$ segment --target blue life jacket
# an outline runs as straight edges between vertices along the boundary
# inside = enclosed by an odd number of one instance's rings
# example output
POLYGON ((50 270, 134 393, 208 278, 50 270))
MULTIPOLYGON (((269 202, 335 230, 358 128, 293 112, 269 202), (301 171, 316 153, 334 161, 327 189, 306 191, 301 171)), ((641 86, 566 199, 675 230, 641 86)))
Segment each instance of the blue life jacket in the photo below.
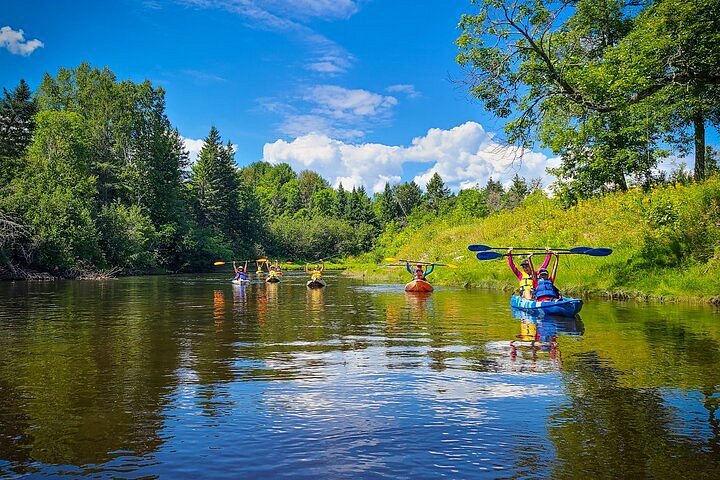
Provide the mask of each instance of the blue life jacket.
POLYGON ((559 298, 559 293, 557 289, 551 280, 547 279, 538 278, 538 284, 535 290, 535 294, 536 298, 545 297, 559 298))
POLYGON ((237 280, 246 280, 248 279, 247 275, 243 272, 237 272, 235 278, 237 280))

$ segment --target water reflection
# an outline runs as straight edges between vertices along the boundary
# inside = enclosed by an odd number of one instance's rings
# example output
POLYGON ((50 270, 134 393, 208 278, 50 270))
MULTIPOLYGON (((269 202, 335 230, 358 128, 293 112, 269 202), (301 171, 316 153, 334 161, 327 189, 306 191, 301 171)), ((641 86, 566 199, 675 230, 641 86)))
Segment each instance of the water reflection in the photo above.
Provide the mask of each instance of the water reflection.
POLYGON ((331 288, 310 290, 287 275, 281 284, 234 286, 222 278, 190 276, 44 284, 0 284, 0 476, 35 472, 37 477, 95 475, 101 477, 192 477, 221 478, 290 476, 294 478, 439 477, 678 478, 691 471, 698 478, 714 478, 720 463, 720 321, 705 310, 588 301, 582 320, 524 315, 508 310, 505 296, 486 292, 439 289, 429 295, 407 294, 398 286, 365 286, 356 281, 336 277, 331 288))

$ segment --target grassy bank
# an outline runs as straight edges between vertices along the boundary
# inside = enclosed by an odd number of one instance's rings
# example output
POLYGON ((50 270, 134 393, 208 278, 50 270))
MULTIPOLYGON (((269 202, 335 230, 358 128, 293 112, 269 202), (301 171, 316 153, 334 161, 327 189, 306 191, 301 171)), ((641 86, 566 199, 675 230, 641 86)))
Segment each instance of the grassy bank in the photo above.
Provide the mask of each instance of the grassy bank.
MULTIPOLYGON (((556 284, 566 293, 677 300, 717 301, 720 295, 720 178, 715 177, 701 184, 658 187, 648 192, 640 190, 611 194, 581 202, 576 206, 565 210, 556 200, 537 193, 529 197, 516 209, 491 215, 483 219, 469 220, 449 216, 431 219, 421 218, 408 228, 383 234, 375 251, 352 260, 348 265, 350 272, 382 277, 396 281, 408 281, 409 275, 401 268, 378 267, 385 257, 392 257, 455 263, 459 269, 439 268, 429 277, 435 284, 477 286, 510 290, 517 286, 505 260, 478 261, 466 246, 478 243, 500 247, 512 246, 562 247, 583 246, 612 248, 615 252, 609 257, 570 255, 562 256, 556 284)), ((536 264, 542 262, 542 254, 538 254, 536 264)))

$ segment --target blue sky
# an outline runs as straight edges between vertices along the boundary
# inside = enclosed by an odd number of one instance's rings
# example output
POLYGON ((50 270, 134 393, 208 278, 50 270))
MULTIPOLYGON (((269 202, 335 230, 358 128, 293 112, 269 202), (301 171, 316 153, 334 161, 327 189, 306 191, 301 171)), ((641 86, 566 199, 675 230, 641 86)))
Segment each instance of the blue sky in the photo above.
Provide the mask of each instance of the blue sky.
POLYGON ((525 153, 519 162, 519 152, 498 144, 493 132, 502 132, 502 124, 472 101, 461 83, 464 74, 455 63, 457 26, 461 13, 468 10, 470 1, 425 0, 215 0, 21 1, 0 0, 2 7, 0 47, 0 85, 11 88, 23 77, 34 89, 46 71, 55 74, 60 67, 74 67, 84 60, 95 66, 107 66, 121 79, 148 80, 167 89, 167 115, 183 136, 190 150, 197 150, 212 124, 218 127, 223 137, 237 145, 236 162, 240 165, 263 159, 274 163, 286 161, 298 171, 306 167, 318 171, 335 184, 364 185, 370 190, 380 190, 386 181, 415 180, 424 185, 435 170, 454 188, 485 183, 490 176, 507 183, 516 172, 529 178, 544 176, 545 166, 558 163, 543 151, 525 153))

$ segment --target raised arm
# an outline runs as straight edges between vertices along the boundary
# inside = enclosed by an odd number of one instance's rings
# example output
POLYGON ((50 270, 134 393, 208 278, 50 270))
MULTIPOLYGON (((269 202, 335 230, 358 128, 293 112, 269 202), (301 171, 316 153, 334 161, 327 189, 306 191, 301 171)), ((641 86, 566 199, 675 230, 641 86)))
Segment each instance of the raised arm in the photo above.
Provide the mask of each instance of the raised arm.
POLYGON ((552 257, 552 254, 549 247, 545 247, 546 251, 546 255, 544 260, 540 268, 547 268, 552 257))
POLYGON ((424 273, 425 277, 426 276, 432 273, 434 269, 435 264, 430 264, 432 265, 429 265, 424 273))
POLYGON ((321 263, 320 272, 323 272, 325 268, 325 264, 323 259, 321 259, 321 263))
POLYGON ((407 261, 406 263, 406 270, 412 275, 414 275, 414 272, 410 269, 410 265, 407 261))
POLYGON ((532 260, 532 256, 533 254, 532 253, 527 256, 527 259, 529 263, 530 269, 532 273, 532 278, 533 284, 537 284, 537 273, 534 267, 532 260))
POLYGON ((512 255, 513 247, 508 248, 507 256, 508 264, 511 269, 518 279, 522 279, 522 272, 515 266, 514 261, 512 255))
POLYGON ((305 268, 305 272, 310 275, 311 273, 309 269, 309 265, 310 264, 306 263, 305 268))
POLYGON ((557 252, 552 252, 555 261, 550 275, 550 279, 554 284, 555 280, 558 266, 559 262, 559 256, 557 252))

